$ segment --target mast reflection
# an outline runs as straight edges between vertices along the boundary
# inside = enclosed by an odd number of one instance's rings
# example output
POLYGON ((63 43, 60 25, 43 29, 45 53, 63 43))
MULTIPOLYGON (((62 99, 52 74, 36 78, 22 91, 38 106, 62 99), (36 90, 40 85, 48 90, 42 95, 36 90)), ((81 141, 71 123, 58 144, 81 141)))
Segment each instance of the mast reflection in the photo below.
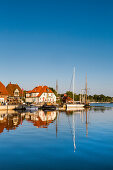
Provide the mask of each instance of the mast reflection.
POLYGON ((75 121, 74 112, 73 114, 73 123, 72 121, 73 125, 73 139, 74 149, 74 153, 76 149, 75 138, 75 121))
POLYGON ((74 153, 76 150, 76 138, 77 128, 76 130, 77 123, 77 119, 75 118, 79 117, 76 115, 80 115, 81 122, 84 123, 85 123, 86 132, 86 136, 88 136, 88 111, 91 109, 89 108, 85 108, 78 110, 78 109, 75 111, 69 111, 65 113, 69 116, 68 117, 69 127, 71 125, 69 119, 70 116, 72 116, 72 125, 71 130, 72 128, 71 132, 72 130, 72 135, 73 141, 74 153), (85 121, 84 119, 85 117, 85 121))
POLYGON ((86 136, 88 136, 88 118, 87 120, 88 113, 88 109, 86 107, 85 111, 86 115, 86 136))
MULTIPOLYGON (((65 113, 69 116, 72 115, 72 133, 73 143, 74 151, 75 153, 76 147, 76 123, 77 123, 75 119, 76 115, 79 114, 80 114, 80 119, 81 117, 82 112, 83 114, 84 108, 81 108, 73 111, 69 111, 65 113)), ((69 122, 69 119, 68 120, 69 122)), ((70 122, 69 123, 70 125, 70 122)))

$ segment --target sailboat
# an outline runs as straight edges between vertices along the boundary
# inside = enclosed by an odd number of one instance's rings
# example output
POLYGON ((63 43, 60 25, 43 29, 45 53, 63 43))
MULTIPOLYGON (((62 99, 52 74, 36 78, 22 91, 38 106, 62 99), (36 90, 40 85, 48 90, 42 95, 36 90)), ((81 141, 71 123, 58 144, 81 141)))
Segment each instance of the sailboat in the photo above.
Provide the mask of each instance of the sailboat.
POLYGON ((74 99, 75 83, 75 68, 74 66, 73 79, 73 103, 72 104, 68 103, 70 104, 67 103, 66 106, 67 110, 80 110, 84 109, 84 104, 78 103, 75 102, 74 99))

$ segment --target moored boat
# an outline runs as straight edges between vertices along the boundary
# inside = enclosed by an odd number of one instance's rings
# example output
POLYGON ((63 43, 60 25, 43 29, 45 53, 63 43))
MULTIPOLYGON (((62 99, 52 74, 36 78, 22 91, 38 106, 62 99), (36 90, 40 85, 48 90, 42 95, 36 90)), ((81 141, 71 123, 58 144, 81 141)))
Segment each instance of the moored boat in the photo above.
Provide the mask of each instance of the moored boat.
POLYGON ((43 110, 56 110, 56 106, 54 105, 45 103, 41 108, 43 110))
POLYGON ((79 110, 84 107, 84 104, 80 103, 75 103, 74 98, 74 96, 75 92, 74 94, 75 88, 74 90, 75 82, 75 69, 74 67, 73 78, 73 103, 67 103, 66 105, 66 109, 69 110, 79 110))
POLYGON ((25 106, 25 109, 28 111, 34 111, 38 110, 38 106, 32 105, 28 106, 25 106))
POLYGON ((85 108, 89 108, 90 106, 90 104, 88 103, 84 105, 85 108))

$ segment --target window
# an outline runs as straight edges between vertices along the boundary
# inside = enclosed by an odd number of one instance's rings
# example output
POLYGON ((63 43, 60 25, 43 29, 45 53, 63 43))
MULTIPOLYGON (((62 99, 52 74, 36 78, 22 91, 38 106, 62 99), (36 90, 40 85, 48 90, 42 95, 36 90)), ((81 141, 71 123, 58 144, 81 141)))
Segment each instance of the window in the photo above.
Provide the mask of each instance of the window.
POLYGON ((19 96, 19 90, 17 88, 14 92, 14 96, 19 96))

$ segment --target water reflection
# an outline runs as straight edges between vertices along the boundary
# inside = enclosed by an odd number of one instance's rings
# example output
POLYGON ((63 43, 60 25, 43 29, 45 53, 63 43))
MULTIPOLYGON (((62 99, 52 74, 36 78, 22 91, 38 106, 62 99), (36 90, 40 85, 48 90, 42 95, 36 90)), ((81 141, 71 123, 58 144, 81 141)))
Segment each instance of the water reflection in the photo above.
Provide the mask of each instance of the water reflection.
POLYGON ((52 123, 56 118, 56 111, 51 111, 53 112, 49 111, 46 112, 42 111, 38 111, 34 113, 26 113, 25 115, 25 119, 28 121, 34 123, 32 124, 38 128, 47 128, 51 122, 52 123))
POLYGON ((47 128, 51 122, 52 123, 56 118, 56 111, 51 111, 53 112, 47 111, 48 112, 40 111, 36 111, 38 112, 30 113, 31 112, 23 113, 14 112, 12 113, 0 113, 0 132, 1 134, 4 130, 5 129, 9 131, 10 130, 14 130, 20 125, 22 125, 23 121, 26 120, 31 123, 38 128, 47 128))
POLYGON ((113 111, 106 108, 106 111, 104 113, 101 109, 96 112, 95 107, 88 110, 83 110, 71 112, 62 112, 58 111, 52 112, 46 112, 40 111, 32 113, 28 112, 19 113, 17 112, 10 113, 0 112, 0 151, 1 169, 16 169, 17 165, 19 169, 37 169, 37 164, 39 169, 53 169, 54 166, 56 170, 57 169, 75 169, 83 169, 96 169, 113 169, 113 164, 112 160, 113 156, 113 111))
POLYGON ((75 152, 77 147, 76 144, 76 134, 78 133, 77 130, 77 119, 78 115, 80 115, 80 119, 82 123, 85 123, 86 127, 86 135, 88 138, 88 128, 89 118, 89 114, 90 108, 85 108, 87 109, 83 109, 75 111, 70 111, 66 112, 68 119, 69 126, 71 130, 73 141, 74 152, 75 152), (72 121, 71 123, 69 118, 71 115, 72 121), (84 119, 85 116, 85 121, 84 119))
MULTIPOLYGON (((12 112, 14 113, 5 113, 1 114, 0 112, 0 132, 1 134, 4 130, 5 128, 8 131, 12 130, 16 130, 16 128, 20 125, 22 125, 24 120, 26 120, 28 122, 32 123, 32 125, 38 128, 48 128, 49 125, 55 121, 56 121, 56 139, 58 135, 58 121, 60 118, 60 112, 52 111, 53 112, 49 111, 45 112, 41 110, 32 113, 28 112, 24 113, 12 112)), ((76 127, 77 121, 76 117, 79 113, 82 123, 84 123, 84 119, 83 118, 85 113, 86 132, 86 136, 88 136, 88 113, 89 109, 82 109, 84 110, 79 110, 71 112, 66 112, 66 113, 68 120, 69 125, 71 130, 73 142, 74 148, 74 153, 76 149, 76 135, 77 131, 76 127), (71 117, 71 122, 69 119, 70 115, 71 117)))
POLYGON ((74 153, 76 149, 75 138, 75 118, 73 113, 73 123, 72 121, 73 127, 73 139, 74 149, 74 153))
MULTIPOLYGON (((25 120, 30 123, 34 126, 38 128, 48 128, 49 125, 55 121, 56 137, 57 139, 58 135, 58 122, 60 118, 60 114, 62 114, 62 112, 54 111, 47 111, 45 112, 41 110, 31 113, 29 112, 20 113, 12 111, 14 112, 12 113, 4 113, 6 112, 0 113, 0 133, 3 133, 5 129, 8 131, 12 130, 16 130, 19 126, 20 125, 22 125, 24 120, 25 120)), ((76 142, 76 134, 80 132, 77 131, 77 122, 80 121, 81 121, 82 124, 85 124, 85 128, 84 128, 86 133, 85 134, 87 138, 88 136, 88 132, 89 116, 90 112, 93 109, 94 112, 100 111, 103 112, 103 110, 108 109, 112 109, 110 108, 102 108, 99 107, 95 108, 95 107, 90 109, 88 109, 88 108, 80 110, 74 111, 63 112, 63 114, 65 113, 68 120, 68 125, 71 130, 72 137, 74 149, 74 153, 77 147, 76 142), (79 115, 79 119, 77 119, 78 117, 79 115)))
POLYGON ((106 110, 113 110, 113 108, 112 107, 108 107, 98 106, 94 106, 96 107, 91 107, 91 111, 92 110, 96 112, 100 111, 104 113, 106 110))
POLYGON ((88 136, 88 119, 87 118, 88 114, 88 110, 87 107, 85 111, 86 115, 86 136, 88 136))
POLYGON ((10 130, 15 130, 23 120, 20 119, 22 119, 20 114, 18 113, 9 114, 5 113, 7 114, 4 113, 2 114, 0 114, 0 132, 1 134, 4 130, 5 129, 9 131, 10 130))

